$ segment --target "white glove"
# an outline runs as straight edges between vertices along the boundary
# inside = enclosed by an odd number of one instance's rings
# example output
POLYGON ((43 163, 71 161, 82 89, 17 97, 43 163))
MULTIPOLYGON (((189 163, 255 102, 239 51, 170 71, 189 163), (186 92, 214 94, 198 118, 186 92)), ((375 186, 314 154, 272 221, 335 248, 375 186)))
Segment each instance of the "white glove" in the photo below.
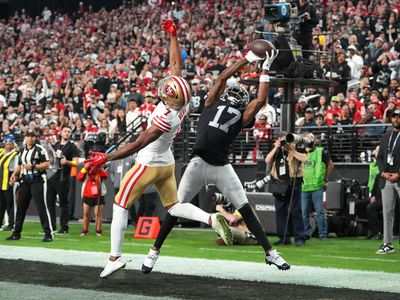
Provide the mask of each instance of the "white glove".
POLYGON ((260 57, 255 54, 250 50, 246 55, 245 58, 249 63, 251 63, 262 60, 264 59, 260 57))
POLYGON ((266 57, 264 62, 261 69, 269 71, 270 68, 274 60, 277 56, 279 54, 279 50, 272 50, 270 56, 267 50, 266 55, 266 57))

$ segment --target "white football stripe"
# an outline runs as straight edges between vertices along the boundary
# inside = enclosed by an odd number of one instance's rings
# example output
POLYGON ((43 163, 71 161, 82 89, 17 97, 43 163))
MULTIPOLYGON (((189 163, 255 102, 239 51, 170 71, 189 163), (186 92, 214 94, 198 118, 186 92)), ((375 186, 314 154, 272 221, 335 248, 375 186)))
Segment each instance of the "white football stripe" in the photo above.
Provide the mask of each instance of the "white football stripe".
MULTIPOLYGON (((345 288, 400 293, 400 274, 376 271, 346 270, 342 269, 313 267, 292 265, 290 270, 283 272, 272 266, 266 266, 261 255, 259 263, 235 261, 180 258, 161 255, 154 268, 154 272, 185 275, 202 276, 236 280, 244 280, 290 284, 297 284, 337 288, 345 288)), ((0 250, 0 258, 9 259, 19 259, 68 265, 87 266, 103 268, 109 254, 107 253, 70 250, 51 249, 47 248, 5 246, 1 245, 0 250)), ((140 270, 146 255, 128 254, 123 257, 132 261, 127 264, 126 269, 140 270)))

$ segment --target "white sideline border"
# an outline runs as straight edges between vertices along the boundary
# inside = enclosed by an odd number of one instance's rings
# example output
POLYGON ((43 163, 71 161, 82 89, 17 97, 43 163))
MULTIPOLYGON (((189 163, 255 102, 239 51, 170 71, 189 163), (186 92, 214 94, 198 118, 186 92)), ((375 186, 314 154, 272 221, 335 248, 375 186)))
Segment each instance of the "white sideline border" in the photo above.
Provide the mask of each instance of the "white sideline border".
MULTIPOLYGON (((275 266, 268 266, 263 262, 258 263, 222 260, 214 260, 186 258, 182 258, 160 255, 153 272, 210 277, 225 279, 242 280, 288 284, 292 284, 338 288, 343 288, 400 293, 400 273, 392 273, 369 271, 350 270, 292 265, 289 271, 279 271, 275 266)), ((86 266, 103 268, 108 258, 108 253, 28 247, 8 246, 0 245, 0 258, 7 259, 19 259, 31 261, 36 261, 66 265, 86 266)), ((123 257, 132 261, 127 263, 126 269, 139 270, 146 255, 128 254, 123 257)))

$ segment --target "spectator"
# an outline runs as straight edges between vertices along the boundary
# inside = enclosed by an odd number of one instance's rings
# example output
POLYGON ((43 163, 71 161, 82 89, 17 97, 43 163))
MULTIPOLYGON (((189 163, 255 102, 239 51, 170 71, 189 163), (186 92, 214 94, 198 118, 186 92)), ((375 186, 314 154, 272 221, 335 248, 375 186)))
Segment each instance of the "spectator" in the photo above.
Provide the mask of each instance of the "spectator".
POLYGON ((86 164, 77 175, 77 180, 83 182, 82 187, 82 191, 81 195, 83 204, 83 224, 82 231, 80 236, 82 237, 87 236, 89 230, 89 226, 92 213, 94 208, 96 229, 95 230, 96 236, 100 237, 102 235, 103 209, 105 202, 104 196, 107 192, 104 185, 103 181, 108 178, 108 172, 101 168, 90 174, 87 173, 90 168, 90 165, 86 164))
POLYGON ((358 51, 355 45, 351 45, 347 47, 348 54, 348 58, 346 59, 349 66, 351 70, 351 79, 355 81, 356 81, 360 80, 362 73, 362 68, 364 64, 364 59, 360 56, 358 51))
POLYGON ((338 96, 332 96, 331 101, 331 108, 326 111, 325 116, 325 120, 327 125, 329 126, 333 124, 334 123, 333 121, 335 114, 337 117, 342 115, 342 112, 340 106, 340 100, 338 96))
POLYGON ((334 93, 337 94, 342 93, 343 95, 347 95, 347 84, 348 82, 351 78, 351 70, 346 60, 346 56, 344 52, 342 51, 337 54, 336 60, 333 65, 330 73, 327 74, 327 77, 331 77, 332 79, 333 80, 338 82, 338 84, 334 89, 334 93))

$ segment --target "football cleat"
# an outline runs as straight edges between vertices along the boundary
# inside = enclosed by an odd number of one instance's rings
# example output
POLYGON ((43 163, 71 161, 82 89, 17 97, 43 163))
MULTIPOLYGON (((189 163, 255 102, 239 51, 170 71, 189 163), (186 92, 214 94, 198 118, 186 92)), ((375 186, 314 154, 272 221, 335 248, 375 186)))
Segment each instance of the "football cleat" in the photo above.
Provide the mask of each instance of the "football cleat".
POLYGON ((188 82, 182 77, 178 76, 168 76, 160 81, 158 89, 158 95, 163 103, 171 109, 175 110, 179 110, 185 106, 189 103, 191 99, 191 95, 190 86, 188 82))
POLYGON ((142 265, 142 272, 146 274, 150 273, 152 270, 159 256, 160 253, 161 252, 156 250, 150 249, 148 254, 143 264, 142 265))
POLYGON ((289 270, 290 268, 290 266, 278 253, 275 249, 270 251, 269 252, 266 256, 266 263, 269 265, 273 264, 274 265, 280 270, 289 270))
POLYGON ((389 254, 395 252, 395 247, 394 249, 393 245, 389 244, 382 244, 380 248, 377 250, 376 254, 389 254))
POLYGON ((101 279, 102 278, 105 278, 117 271, 125 267, 126 265, 126 261, 125 261, 120 257, 114 261, 108 260, 106 265, 104 269, 100 274, 101 279))
POLYGON ((227 223, 224 217, 219 213, 216 213, 211 215, 211 222, 212 222, 211 226, 224 241, 226 245, 232 245, 233 243, 233 237, 232 232, 227 223))

